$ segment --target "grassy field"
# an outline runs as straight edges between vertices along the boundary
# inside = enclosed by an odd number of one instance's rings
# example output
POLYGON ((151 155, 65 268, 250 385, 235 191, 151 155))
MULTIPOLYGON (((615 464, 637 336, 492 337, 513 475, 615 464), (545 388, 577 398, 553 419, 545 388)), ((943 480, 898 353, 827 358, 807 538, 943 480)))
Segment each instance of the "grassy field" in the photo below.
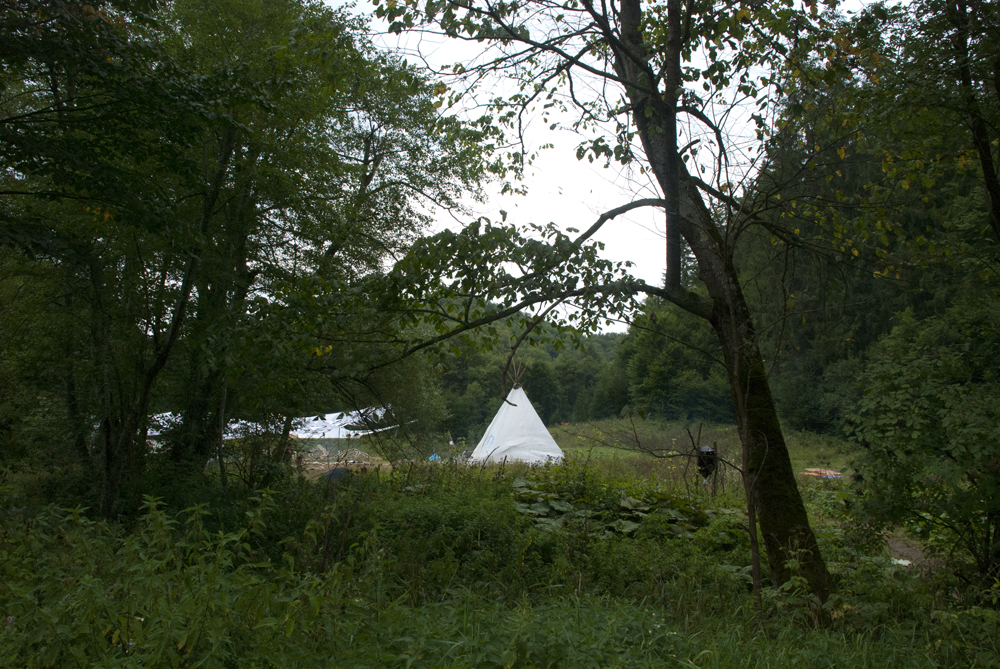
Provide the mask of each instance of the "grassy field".
MULTIPOLYGON (((713 446, 723 460, 739 465, 740 459, 740 442, 735 426, 731 426, 649 420, 628 420, 615 419, 602 421, 551 427, 550 432, 564 452, 574 454, 578 457, 592 457, 604 462, 629 462, 637 474, 675 479, 682 476, 687 464, 687 473, 693 475, 693 464, 689 464, 693 452, 700 446, 713 446)), ((839 471, 847 467, 851 457, 850 443, 829 436, 795 431, 786 431, 785 436, 793 468, 798 473, 810 468, 819 468, 839 471)), ((727 480, 732 478, 732 472, 728 472, 727 480)))
MULTIPOLYGON (((219 486, 210 467, 201 481, 176 481, 129 523, 110 525, 88 519, 86 509, 31 512, 0 499, 0 656, 0 667, 104 666, 109 667, 525 667, 1000 667, 1000 587, 982 593, 963 584, 944 562, 908 567, 894 562, 883 539, 852 515, 850 480, 800 477, 800 489, 836 590, 825 603, 789 583, 766 582, 758 600, 749 589, 750 548, 742 486, 731 469, 705 484, 686 455, 694 444, 714 444, 725 459, 738 460, 738 443, 732 427, 693 425, 690 437, 684 424, 613 421, 556 428, 553 432, 567 456, 561 465, 467 467, 457 463, 417 460, 356 474, 349 483, 330 486, 293 467, 277 470, 264 491, 219 486), (196 489, 199 503, 186 509, 171 500, 188 500, 196 489)), ((787 435, 795 469, 842 467, 850 454, 835 440, 793 433, 787 435)), ((905 539, 919 555, 920 543, 896 533, 889 543, 905 539)), ((18 482, 11 478, 0 495, 12 495, 18 482)), ((375 450, 359 439, 352 448, 375 450)))
MULTIPOLYGON (((632 467, 637 475, 675 479, 682 472, 696 446, 713 446, 723 460, 739 465, 740 445, 735 426, 636 419, 634 421, 618 419, 552 426, 549 430, 559 446, 567 453, 601 462, 603 466, 616 466, 625 471, 632 467), (610 464, 621 461, 621 465, 610 464)), ((850 443, 830 436, 787 430, 785 436, 793 467, 797 473, 811 467, 840 470, 848 465, 850 458, 850 443)), ((366 437, 351 440, 315 439, 299 440, 299 449, 307 451, 321 446, 325 455, 315 457, 316 464, 337 465, 337 451, 360 450, 367 454, 364 460, 388 467, 388 461, 378 455, 385 445, 366 437)), ((442 441, 436 450, 447 458, 458 453, 460 447, 442 441)), ((688 466, 689 474, 694 466, 688 466)))
MULTIPOLYGON (((268 491, 215 490, 207 480, 205 503, 182 511, 151 499, 143 516, 129 526, 98 524, 81 512, 50 509, 30 518, 6 504, 0 507, 0 601, 7 623, 0 622, 0 667, 110 666, 297 667, 999 667, 1000 621, 988 599, 964 589, 945 570, 934 574, 894 564, 882 545, 856 529, 844 500, 851 495, 846 480, 802 480, 803 494, 837 591, 825 604, 787 584, 767 582, 759 602, 748 590, 749 541, 741 487, 733 485, 715 491, 697 482, 681 461, 623 452, 608 443, 567 443, 582 436, 562 434, 566 462, 536 469, 520 465, 480 467, 412 462, 391 472, 368 472, 338 490, 296 474, 273 480, 268 491)), ((803 439, 794 445, 802 465, 835 466, 835 446, 803 439)), ((702 429, 724 454, 734 447, 730 429, 702 429)), ((655 429, 664 445, 688 437, 682 425, 655 429)))

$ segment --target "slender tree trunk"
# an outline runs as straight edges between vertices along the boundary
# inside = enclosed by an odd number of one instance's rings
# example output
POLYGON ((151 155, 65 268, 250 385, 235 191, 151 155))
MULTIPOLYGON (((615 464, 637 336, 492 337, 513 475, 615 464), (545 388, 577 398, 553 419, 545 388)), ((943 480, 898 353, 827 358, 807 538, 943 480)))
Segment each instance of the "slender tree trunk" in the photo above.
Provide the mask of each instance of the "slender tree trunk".
POLYGON ((202 471, 213 451, 217 450, 219 433, 218 426, 219 415, 213 410, 213 406, 220 406, 219 398, 215 391, 222 385, 217 373, 210 372, 206 378, 200 370, 205 357, 201 351, 195 350, 191 355, 189 363, 189 378, 185 389, 187 397, 185 405, 181 412, 182 423, 171 447, 171 457, 174 461, 191 467, 191 471, 202 471))
POLYGON ((756 343, 752 321, 738 284, 732 276, 733 292, 729 300, 716 300, 716 314, 712 321, 723 349, 732 393, 738 428, 744 451, 744 474, 750 502, 758 512, 772 580, 778 585, 788 581, 794 572, 789 563, 796 560, 799 573, 806 579, 813 593, 825 600, 830 591, 829 577, 799 492, 769 386, 766 367, 756 343))
POLYGON ((116 405, 110 320, 104 305, 104 274, 99 260, 95 260, 90 266, 90 275, 92 291, 91 302, 91 345, 94 351, 100 378, 97 393, 101 420, 100 433, 103 449, 103 473, 100 508, 103 518, 111 519, 117 516, 121 482, 124 471, 124 460, 126 456, 114 410, 116 405))
POLYGON ((227 476, 224 458, 224 448, 226 420, 225 416, 228 385, 228 377, 224 377, 222 385, 219 414, 218 456, 220 475, 220 480, 224 493, 227 489, 227 476))
MULTIPOLYGON (((92 468, 94 464, 87 442, 87 421, 82 414, 76 376, 76 363, 77 359, 74 334, 66 333, 63 350, 64 360, 64 386, 68 421, 71 429, 71 434, 73 441, 73 449, 85 467, 92 468)), ((65 272, 66 288, 62 301, 62 305, 68 312, 72 312, 73 305, 72 292, 70 288, 72 281, 72 274, 69 270, 65 272)))
POLYGON ((101 503, 101 513, 104 518, 116 519, 121 511, 121 505, 124 489, 135 483, 133 475, 137 457, 136 439, 139 432, 138 424, 132 411, 132 416, 116 416, 105 421, 105 464, 101 503))
POLYGON ((291 461, 290 438, 290 432, 294 418, 292 414, 285 415, 282 431, 282 434, 279 443, 272 456, 273 461, 279 463, 287 463, 291 461))
POLYGON ((996 241, 1000 244, 1000 179, 994 162, 992 144, 989 126, 981 108, 970 65, 969 40, 970 22, 967 2, 958 0, 949 6, 947 13, 950 21, 955 28, 951 41, 956 60, 958 80, 965 112, 968 116, 973 142, 980 160, 990 222, 996 241))
POLYGON ((203 268, 197 285, 198 305, 189 325, 188 387, 182 413, 182 429, 170 455, 176 460, 192 463, 196 471, 200 471, 219 444, 218 422, 224 418, 228 381, 226 372, 218 368, 229 344, 224 341, 218 349, 208 336, 231 330, 246 313, 245 299, 257 274, 247 266, 247 252, 250 235, 259 214, 251 185, 260 150, 248 144, 243 151, 229 151, 239 156, 233 160, 234 191, 218 216, 223 217, 225 234, 218 233, 212 246, 202 251, 203 268))
POLYGON ((758 613, 762 612, 761 591, 762 583, 760 565, 760 557, 757 526, 757 516, 753 493, 750 486, 749 479, 746 475, 747 467, 746 451, 744 451, 742 479, 747 502, 748 528, 751 552, 751 573, 752 593, 758 613))
POLYGON ((66 366, 64 383, 66 395, 67 411, 67 417, 72 430, 73 448, 83 465, 88 468, 93 467, 93 459, 87 444, 87 428, 86 421, 81 412, 74 363, 75 357, 71 339, 67 335, 65 350, 66 358, 65 362, 66 366))

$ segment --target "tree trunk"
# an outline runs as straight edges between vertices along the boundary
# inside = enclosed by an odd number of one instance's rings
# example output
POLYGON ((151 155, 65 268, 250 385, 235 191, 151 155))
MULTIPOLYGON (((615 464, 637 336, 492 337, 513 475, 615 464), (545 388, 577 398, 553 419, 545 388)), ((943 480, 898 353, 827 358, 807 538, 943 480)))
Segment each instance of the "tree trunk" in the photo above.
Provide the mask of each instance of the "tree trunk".
POLYGON ((716 221, 691 176, 679 160, 676 117, 682 81, 681 76, 683 5, 681 0, 667 0, 669 34, 663 69, 662 93, 657 87, 658 74, 650 64, 650 56, 643 38, 643 21, 640 0, 620 0, 620 41, 610 30, 605 34, 615 53, 615 71, 626 84, 625 92, 631 104, 633 120, 648 161, 667 202, 667 238, 683 237, 697 260, 699 276, 709 292, 708 300, 684 289, 670 272, 661 296, 696 315, 706 318, 713 326, 722 345, 743 449, 747 483, 763 534, 772 580, 779 586, 791 578, 795 563, 811 590, 823 601, 829 593, 829 578, 796 483, 767 378, 767 372, 756 341, 755 330, 734 263, 734 252, 740 220, 716 221))
POLYGON ((223 491, 226 492, 227 488, 227 477, 224 456, 225 429, 227 424, 226 417, 226 404, 228 385, 228 377, 224 377, 221 393, 221 398, 219 408, 218 450, 217 454, 220 473, 220 480, 223 491))
POLYGON ((247 255, 250 236, 258 215, 255 197, 251 184, 260 150, 249 143, 233 162, 235 192, 219 215, 225 219, 224 231, 219 231, 212 247, 202 251, 202 268, 196 287, 198 297, 197 310, 189 322, 187 341, 189 349, 186 397, 181 414, 182 424, 181 432, 171 451, 172 459, 192 463, 196 471, 201 471, 219 445, 219 421, 225 420, 225 408, 228 389, 228 371, 221 366, 230 343, 219 333, 234 331, 236 325, 246 312, 245 299, 258 273, 249 268, 247 255))
POLYGON ((221 376, 218 372, 209 372, 205 377, 201 370, 201 364, 205 359, 201 351, 196 350, 192 353, 189 365, 189 376, 186 388, 187 400, 181 412, 182 421, 171 447, 170 456, 175 462, 183 463, 193 472, 202 471, 213 453, 217 450, 219 433, 218 428, 219 415, 215 408, 221 405, 221 398, 216 391, 222 385, 221 376))
POLYGON ((797 574, 805 578, 811 591, 824 601, 830 592, 829 577, 799 492, 771 393, 765 365, 757 345, 751 317, 734 272, 729 283, 733 288, 728 300, 717 299, 712 321, 723 349, 743 451, 744 474, 750 499, 758 514, 772 579, 777 586, 784 583, 797 574))
MULTIPOLYGON (((970 63, 971 56, 969 47, 970 29, 969 5, 962 0, 948 5, 947 15, 955 30, 951 37, 952 47, 955 54, 959 87, 964 110, 968 117, 973 142, 980 160, 986 197, 988 216, 996 241, 1000 244, 1000 177, 994 164, 993 147, 995 139, 990 136, 990 128, 982 110, 970 63)), ((996 62, 1000 67, 1000 59, 996 62)), ((995 72, 995 79, 999 76, 995 72)))
POLYGON ((104 439, 105 445, 104 472, 101 502, 101 516, 112 521, 117 518, 121 511, 121 501, 127 485, 134 482, 133 478, 136 462, 136 441, 138 433, 138 424, 134 416, 117 416, 113 418, 106 418, 104 422, 104 439))
POLYGON ((290 463, 291 459, 290 438, 290 432, 294 418, 292 414, 287 414, 284 419, 282 433, 278 446, 274 451, 272 455, 272 460, 277 463, 290 463))
POLYGON ((81 411, 76 382, 76 376, 74 364, 75 358, 71 337, 67 335, 65 347, 65 367, 64 386, 66 398, 67 416, 72 433, 73 449, 83 466, 89 469, 93 467, 93 459, 87 444, 87 423, 81 411))

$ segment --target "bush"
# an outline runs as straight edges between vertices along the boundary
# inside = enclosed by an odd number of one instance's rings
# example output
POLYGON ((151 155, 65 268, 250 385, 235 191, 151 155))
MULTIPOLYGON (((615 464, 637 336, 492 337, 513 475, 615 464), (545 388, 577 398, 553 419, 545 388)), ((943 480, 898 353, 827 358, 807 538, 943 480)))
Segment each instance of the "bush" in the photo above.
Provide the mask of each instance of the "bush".
MULTIPOLYGON (((845 545, 833 553, 840 591, 828 601, 829 624, 820 628, 776 588, 758 612, 747 589, 748 551, 741 510, 722 508, 697 509, 658 484, 617 480, 579 464, 563 468, 484 470, 422 466, 385 476, 358 476, 339 489, 295 479, 257 497, 233 498, 239 511, 220 521, 201 505, 170 515, 159 501, 149 500, 132 528, 92 522, 79 511, 48 510, 35 517, 7 510, 0 534, 0 666, 248 666, 469 667, 688 666, 997 666, 996 611, 962 606, 950 595, 944 600, 914 573, 881 556, 868 557, 845 545), (585 523, 546 523, 519 509, 520 479, 550 502, 564 501, 637 524, 634 530, 590 531, 585 523), (675 510, 685 521, 655 509, 675 510)), ((825 552, 840 542, 836 525, 817 529, 825 552)))
POLYGON ((213 535, 204 530, 202 508, 189 508, 182 523, 170 518, 154 500, 148 500, 141 525, 132 534, 87 520, 80 512, 47 512, 34 519, 5 523, 0 550, 0 601, 6 614, 6 624, 0 625, 0 646, 6 667, 93 666, 248 666, 265 658, 278 667, 320 657, 314 653, 342 592, 343 572, 338 570, 323 577, 298 572, 293 562, 273 563, 254 550, 248 540, 262 529, 269 498, 260 498, 246 528, 234 533, 213 535))
POLYGON ((1000 457, 996 454, 1000 438, 1000 328, 997 305, 988 301, 951 308, 945 316, 918 321, 909 313, 903 315, 898 326, 876 347, 866 373, 868 382, 863 399, 852 418, 852 435, 864 451, 854 465, 863 476, 861 521, 879 526, 901 522, 922 536, 958 569, 963 558, 972 561, 983 583, 988 584, 1000 575, 1000 457))

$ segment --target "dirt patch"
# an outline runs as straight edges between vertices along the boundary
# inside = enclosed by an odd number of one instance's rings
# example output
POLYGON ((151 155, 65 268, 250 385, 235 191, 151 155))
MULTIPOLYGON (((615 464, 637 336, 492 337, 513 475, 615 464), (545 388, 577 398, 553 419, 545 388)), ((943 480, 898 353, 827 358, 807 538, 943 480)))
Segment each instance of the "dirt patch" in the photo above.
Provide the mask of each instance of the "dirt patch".
POLYGON ((375 464, 383 462, 382 457, 374 456, 360 450, 352 448, 336 450, 322 445, 316 445, 306 450, 301 450, 299 454, 303 463, 309 467, 322 467, 329 468, 336 465, 375 464))
POLYGON ((302 475, 311 480, 316 480, 333 468, 341 467, 357 471, 368 471, 376 469, 389 471, 389 464, 380 457, 371 455, 360 450, 351 448, 339 450, 328 449, 324 446, 317 445, 309 450, 300 453, 301 460, 296 459, 295 463, 302 475))
POLYGON ((944 567, 944 561, 939 558, 930 557, 920 542, 904 535, 897 534, 887 537, 887 550, 894 559, 909 562, 907 566, 924 571, 937 571, 944 567))

